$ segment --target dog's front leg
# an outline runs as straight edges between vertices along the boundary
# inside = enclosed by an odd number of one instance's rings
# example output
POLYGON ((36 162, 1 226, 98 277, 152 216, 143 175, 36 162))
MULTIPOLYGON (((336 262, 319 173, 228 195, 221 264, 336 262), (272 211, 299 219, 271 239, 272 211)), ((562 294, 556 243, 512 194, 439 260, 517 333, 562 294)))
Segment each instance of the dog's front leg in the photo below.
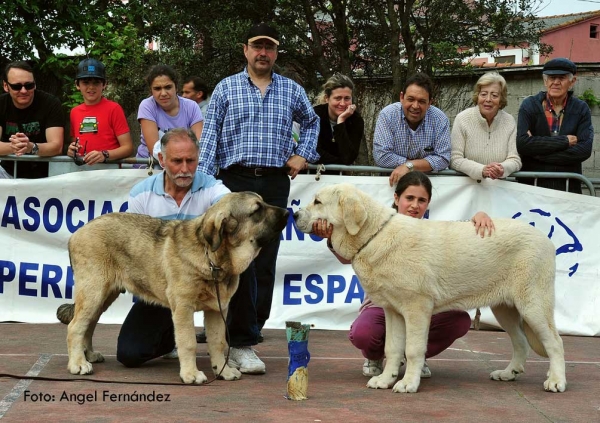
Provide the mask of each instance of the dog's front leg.
POLYGON ((408 393, 416 393, 420 384, 421 370, 424 364, 431 316, 432 305, 431 301, 419 301, 415 299, 411 304, 410 310, 403 310, 406 327, 406 348, 405 352, 407 364, 404 377, 394 385, 393 392, 408 393))
MULTIPOLYGON (((238 369, 230 367, 225 361, 224 352, 228 346, 226 342, 225 331, 225 325, 224 320, 220 312, 211 310, 204 310, 204 321, 206 330, 208 351, 210 355, 211 362, 211 366, 215 375, 224 380, 236 380, 241 378, 241 373, 238 369)), ((227 316, 227 308, 223 308, 223 315, 227 316)))
POLYGON ((207 381, 205 374, 197 369, 196 360, 196 343, 194 323, 193 317, 195 309, 191 305, 179 300, 176 305, 171 307, 173 319, 175 335, 175 340, 178 350, 180 365, 180 377, 183 382, 187 384, 201 384, 207 381))
POLYGON ((392 309, 384 308, 386 329, 385 348, 386 361, 384 370, 381 375, 372 377, 367 383, 367 387, 375 389, 390 389, 398 377, 400 368, 404 359, 405 341, 405 322, 403 317, 392 309))

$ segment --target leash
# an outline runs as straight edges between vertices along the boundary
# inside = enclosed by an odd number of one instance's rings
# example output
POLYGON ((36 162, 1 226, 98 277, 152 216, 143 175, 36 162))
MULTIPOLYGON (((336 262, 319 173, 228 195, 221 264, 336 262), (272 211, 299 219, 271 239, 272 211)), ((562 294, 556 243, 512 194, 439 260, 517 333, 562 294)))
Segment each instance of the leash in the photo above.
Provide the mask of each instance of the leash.
MULTIPOLYGON (((55 382, 89 382, 109 384, 139 385, 158 386, 202 386, 209 385, 220 377, 229 359, 230 349, 228 346, 224 364, 217 375, 212 379, 202 384, 188 384, 173 382, 146 382, 124 381, 97 379, 83 378, 59 378, 36 376, 17 375, 6 373, 0 373, 0 378, 6 378, 22 380, 50 381, 55 382)), ((220 315, 224 323, 226 331, 226 341, 228 345, 230 336, 225 317, 223 311, 220 298, 220 293, 218 279, 218 272, 224 269, 215 265, 208 257, 208 250, 206 250, 206 255, 208 259, 213 280, 215 286, 220 315)))
POLYGON ((219 271, 224 270, 221 268, 214 264, 208 255, 208 250, 209 249, 205 248, 205 253, 207 258, 209 262, 209 266, 213 280, 216 292, 219 311, 225 327, 225 332, 227 347, 227 353, 224 364, 217 375, 213 379, 206 383, 207 384, 211 383, 218 379, 221 375, 224 369, 228 362, 231 348, 229 346, 230 340, 230 336, 227 324, 226 319, 223 312, 220 298, 220 294, 219 285, 217 277, 219 271))

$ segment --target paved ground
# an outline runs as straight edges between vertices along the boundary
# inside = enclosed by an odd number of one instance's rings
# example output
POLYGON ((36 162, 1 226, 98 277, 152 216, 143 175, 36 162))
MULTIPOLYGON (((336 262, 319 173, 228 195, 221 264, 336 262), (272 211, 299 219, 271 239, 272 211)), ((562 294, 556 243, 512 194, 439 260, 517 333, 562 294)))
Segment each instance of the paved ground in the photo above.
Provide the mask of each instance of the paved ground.
MULTIPOLYGON (((139 421, 260 422, 504 422, 600 422, 600 338, 563 337, 566 352, 568 388, 564 394, 545 393, 542 386, 548 367, 547 360, 531 354, 525 373, 517 382, 497 382, 489 380, 490 371, 505 367, 510 357, 510 342, 504 332, 471 331, 442 354, 428 361, 433 374, 431 379, 423 381, 418 394, 396 394, 389 390, 372 390, 365 387, 367 379, 361 375, 362 357, 346 340, 346 333, 339 331, 310 331, 309 347, 312 357, 309 366, 309 399, 305 401, 285 400, 287 368, 287 344, 284 330, 265 330, 265 343, 256 346, 267 367, 267 374, 259 376, 244 375, 240 381, 219 381, 201 386, 147 385, 143 383, 179 383, 177 360, 155 360, 138 369, 126 369, 114 357, 119 325, 99 325, 94 340, 95 348, 105 354, 106 362, 94 366, 96 379, 133 382, 128 385, 73 381, 66 369, 66 327, 58 324, 37 325, 0 323, 0 373, 25 374, 67 379, 63 381, 34 381, 0 378, 0 419, 9 422, 135 422, 139 421), (133 400, 136 394, 146 394, 147 401, 127 401, 118 395, 127 394, 133 400)), ((198 367, 208 375, 212 375, 205 345, 198 345, 198 367)))

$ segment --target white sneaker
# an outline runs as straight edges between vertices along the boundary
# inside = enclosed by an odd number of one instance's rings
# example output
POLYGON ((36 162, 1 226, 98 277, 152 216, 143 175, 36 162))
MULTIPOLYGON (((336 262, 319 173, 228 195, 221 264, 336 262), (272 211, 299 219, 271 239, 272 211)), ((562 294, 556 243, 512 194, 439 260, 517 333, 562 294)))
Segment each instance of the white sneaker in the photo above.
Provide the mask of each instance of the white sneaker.
POLYGON ((266 366, 257 356, 254 349, 251 347, 246 347, 234 348, 230 348, 228 364, 231 367, 237 368, 241 373, 248 374, 264 374, 266 371, 266 366))
POLYGON ((376 376, 380 375, 383 371, 383 359, 377 360, 373 360, 365 359, 362 370, 363 376, 370 377, 376 376))
POLYGON ((431 378, 432 374, 426 362, 425 362, 421 370, 421 378, 431 378))
POLYGON ((179 358, 177 346, 171 352, 162 356, 163 359, 177 359, 179 358))

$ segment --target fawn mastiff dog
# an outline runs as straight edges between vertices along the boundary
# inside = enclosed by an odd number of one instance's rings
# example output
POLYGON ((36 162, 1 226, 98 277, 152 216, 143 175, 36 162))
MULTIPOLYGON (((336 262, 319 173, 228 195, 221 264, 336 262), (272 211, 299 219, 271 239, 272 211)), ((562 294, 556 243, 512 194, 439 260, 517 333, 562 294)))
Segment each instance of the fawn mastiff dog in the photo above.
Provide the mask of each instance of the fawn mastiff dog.
POLYGON ((288 210, 266 204, 255 192, 228 193, 199 217, 183 221, 176 220, 168 221, 132 213, 110 213, 94 219, 75 232, 69 240, 68 248, 75 279, 75 304, 63 304, 57 311, 57 317, 64 323, 69 323, 67 339, 69 360, 67 369, 73 374, 92 374, 92 363, 105 361, 103 356, 92 348, 92 336, 100 316, 124 289, 147 302, 161 305, 172 309, 175 337, 180 359, 180 378, 185 383, 203 384, 208 378, 196 367, 196 343, 193 316, 195 311, 204 310, 208 349, 215 376, 222 368, 221 379, 230 380, 240 379, 241 373, 225 364, 224 352, 226 347, 225 326, 219 310, 218 295, 225 316, 229 302, 238 287, 239 276, 250 264, 264 245, 278 237, 288 221, 288 210))
POLYGON ((547 391, 564 392, 566 384, 563 344, 555 326, 554 313, 555 248, 551 241, 540 231, 527 224, 511 219, 494 219, 495 231, 492 236, 482 238, 476 234, 470 222, 425 221, 397 214, 391 207, 382 205, 352 185, 341 184, 323 187, 308 206, 294 213, 297 228, 306 233, 311 233, 313 222, 323 218, 333 225, 332 244, 338 254, 349 260, 364 289, 374 303, 384 307, 386 322, 385 354, 387 359, 383 373, 369 380, 367 386, 371 388, 393 388, 393 392, 417 392, 420 382, 420 371, 424 363, 431 314, 454 309, 472 310, 477 307, 490 306, 497 320, 512 339, 513 358, 505 369, 493 371, 490 379, 506 381, 513 380, 522 373, 530 345, 538 354, 550 358, 550 369, 543 388, 547 391), (404 355, 407 361, 407 367, 403 378, 396 382, 404 355))

